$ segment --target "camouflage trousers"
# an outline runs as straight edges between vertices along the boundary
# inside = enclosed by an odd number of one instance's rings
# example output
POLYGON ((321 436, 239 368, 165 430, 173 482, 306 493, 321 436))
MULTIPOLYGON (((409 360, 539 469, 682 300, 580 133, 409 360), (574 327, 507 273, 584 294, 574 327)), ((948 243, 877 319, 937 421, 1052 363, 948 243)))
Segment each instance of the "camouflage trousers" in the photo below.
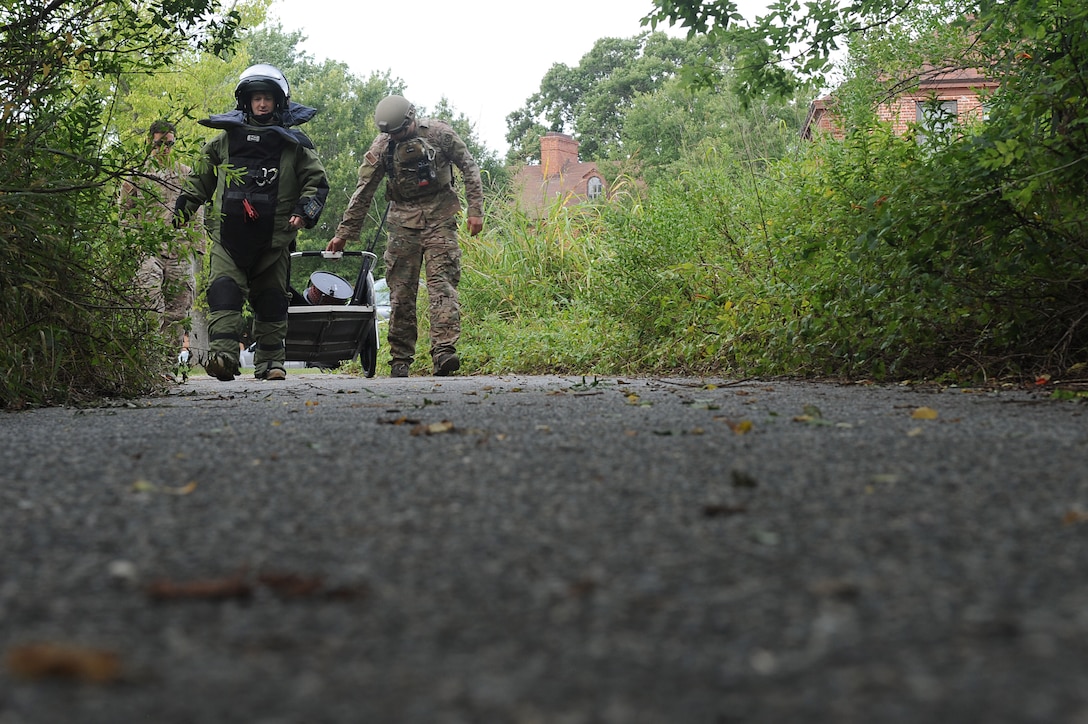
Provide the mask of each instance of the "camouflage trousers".
POLYGON ((415 355, 417 338, 417 300, 421 267, 425 268, 425 275, 429 306, 430 338, 432 359, 454 351, 460 335, 460 310, 457 290, 461 273, 461 251, 457 241, 457 219, 453 219, 420 230, 391 225, 384 257, 391 306, 388 335, 391 361, 411 364, 415 355))
POLYGON ((150 308, 160 317, 160 331, 167 333, 172 340, 176 340, 178 349, 180 350, 185 332, 186 319, 190 316, 195 294, 195 278, 192 261, 188 258, 175 258, 170 256, 156 255, 147 258, 138 269, 135 282, 145 295, 150 308))

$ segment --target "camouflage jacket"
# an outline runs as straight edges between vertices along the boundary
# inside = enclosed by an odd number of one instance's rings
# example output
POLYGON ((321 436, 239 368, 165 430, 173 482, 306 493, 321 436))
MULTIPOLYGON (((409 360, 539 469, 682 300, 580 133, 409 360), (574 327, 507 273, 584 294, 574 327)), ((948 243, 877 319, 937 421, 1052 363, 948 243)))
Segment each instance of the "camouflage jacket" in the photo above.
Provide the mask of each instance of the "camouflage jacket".
MULTIPOLYGON (((371 144, 360 167, 357 186, 335 235, 346 240, 357 240, 376 191, 383 180, 388 181, 387 195, 390 200, 389 222, 406 228, 421 229, 448 221, 461 211, 460 197, 452 184, 444 185, 431 195, 397 201, 392 179, 387 178, 386 159, 392 139, 389 134, 381 133, 371 144)), ((417 120, 417 135, 423 138, 437 151, 433 163, 457 166, 464 180, 468 217, 483 217, 483 190, 479 168, 464 142, 448 124, 440 120, 423 118, 417 120)), ((438 177, 444 177, 440 170, 438 177)))

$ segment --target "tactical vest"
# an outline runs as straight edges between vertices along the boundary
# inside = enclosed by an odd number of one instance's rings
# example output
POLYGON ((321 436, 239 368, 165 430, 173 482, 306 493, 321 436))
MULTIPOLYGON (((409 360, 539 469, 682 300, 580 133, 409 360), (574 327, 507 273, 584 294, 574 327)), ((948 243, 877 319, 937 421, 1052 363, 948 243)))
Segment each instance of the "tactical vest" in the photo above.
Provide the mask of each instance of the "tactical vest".
POLYGON ((407 201, 432 195, 451 187, 453 178, 451 164, 444 154, 434 147, 423 137, 417 136, 399 143, 391 140, 387 148, 385 161, 386 171, 389 180, 388 188, 394 201, 407 201))
POLYGON ((228 129, 229 152, 228 159, 233 171, 242 173, 240 178, 226 184, 222 201, 221 242, 240 267, 249 267, 262 252, 270 247, 275 226, 275 220, 279 191, 281 154, 288 142, 278 133, 271 130, 248 127, 228 129))

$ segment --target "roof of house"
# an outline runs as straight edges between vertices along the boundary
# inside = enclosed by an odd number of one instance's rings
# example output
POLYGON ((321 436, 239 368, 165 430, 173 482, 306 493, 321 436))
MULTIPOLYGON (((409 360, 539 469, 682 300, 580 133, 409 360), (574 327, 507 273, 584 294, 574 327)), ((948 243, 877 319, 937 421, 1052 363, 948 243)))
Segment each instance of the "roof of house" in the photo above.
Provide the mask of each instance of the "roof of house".
MULTIPOLYGON (((958 92, 968 92, 977 93, 980 89, 997 87, 999 83, 975 68, 939 67, 927 64, 921 71, 908 76, 899 81, 903 86, 916 84, 917 88, 912 95, 933 93, 946 94, 958 92)), ((833 95, 826 95, 813 101, 810 105, 808 115, 802 127, 801 136, 806 139, 811 138, 812 129, 822 127, 826 130, 832 130, 836 123, 833 95)))
POLYGON ((516 171, 514 182, 519 200, 523 209, 541 209, 548 205, 557 197, 565 198, 564 204, 586 200, 589 180, 594 177, 602 178, 596 163, 578 161, 578 142, 567 134, 548 132, 541 140, 541 164, 522 166, 516 171))

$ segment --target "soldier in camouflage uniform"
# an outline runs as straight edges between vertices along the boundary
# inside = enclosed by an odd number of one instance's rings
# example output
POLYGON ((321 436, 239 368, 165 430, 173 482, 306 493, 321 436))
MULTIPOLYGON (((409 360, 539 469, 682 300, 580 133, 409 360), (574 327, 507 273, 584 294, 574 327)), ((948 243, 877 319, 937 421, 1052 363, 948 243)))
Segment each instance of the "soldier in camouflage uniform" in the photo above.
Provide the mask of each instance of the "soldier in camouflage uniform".
POLYGON ((381 181, 386 179, 386 195, 390 202, 388 242, 384 256, 391 306, 388 335, 392 377, 407 377, 415 354, 417 338, 416 304, 421 266, 425 267, 429 300, 431 355, 434 375, 443 376, 456 372, 461 366, 455 349, 460 335, 460 311, 457 288, 460 278, 461 251, 456 238, 461 202, 454 188, 452 166, 458 167, 464 180, 467 204, 467 224, 470 235, 476 236, 483 228, 483 191, 479 168, 463 141, 448 124, 436 119, 416 118, 414 106, 400 95, 392 95, 379 102, 374 118, 381 133, 374 139, 359 170, 359 182, 337 230, 327 246, 328 251, 342 251, 348 239, 358 239, 367 212, 381 181))
MULTIPOLYGON (((202 213, 189 229, 176 233, 173 240, 145 259, 137 272, 136 284, 146 295, 151 308, 159 315, 161 332, 167 332, 177 345, 174 355, 185 345, 186 330, 184 326, 191 313, 195 294, 194 259, 205 252, 201 232, 202 213)), ((172 158, 172 150, 176 140, 176 129, 173 123, 161 119, 152 124, 148 131, 149 155, 143 171, 122 184, 119 201, 127 223, 136 224, 144 222, 170 222, 184 177, 190 173, 190 168, 172 158)))
POLYGON ((314 227, 322 211, 329 189, 325 172, 309 137, 294 127, 311 120, 318 111, 290 100, 290 88, 281 71, 271 65, 257 64, 243 72, 235 89, 236 109, 198 122, 223 131, 204 146, 199 164, 186 180, 175 209, 175 222, 182 223, 203 204, 213 200, 217 213, 209 228, 212 243, 209 253, 208 317, 210 354, 203 362, 206 372, 222 381, 231 381, 238 374, 243 302, 247 297, 254 314, 253 333, 257 343, 254 359, 255 378, 273 380, 285 380, 285 341, 288 320, 290 255, 300 229, 314 227))

